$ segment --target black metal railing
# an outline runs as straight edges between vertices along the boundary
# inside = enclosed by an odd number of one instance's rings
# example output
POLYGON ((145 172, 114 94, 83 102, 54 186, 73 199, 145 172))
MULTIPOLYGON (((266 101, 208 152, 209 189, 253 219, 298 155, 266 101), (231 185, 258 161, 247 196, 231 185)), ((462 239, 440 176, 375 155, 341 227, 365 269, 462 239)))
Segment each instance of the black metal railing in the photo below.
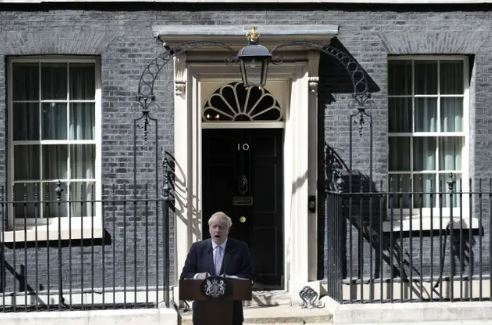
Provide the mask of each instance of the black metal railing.
MULTIPOLYGON (((375 186, 354 186, 358 191, 345 191, 348 186, 340 182, 339 191, 331 189, 326 192, 326 234, 327 252, 326 267, 329 295, 341 302, 386 302, 492 300, 492 243, 490 236, 492 232, 492 180, 470 180, 466 190, 455 181, 451 181, 438 192, 431 186, 429 191, 377 191, 375 186)), ((384 188, 382 184, 376 188, 384 188)))
MULTIPOLYGON (((62 193, 63 186, 59 183, 56 197, 52 199, 48 195, 30 196, 21 201, 9 201, 1 189, 0 210, 0 311, 5 312, 54 310, 74 310, 120 308, 152 308, 162 303, 170 307, 170 247, 172 240, 170 233, 169 187, 163 186, 163 194, 158 197, 152 197, 147 193, 152 192, 147 185, 139 189, 131 189, 124 185, 103 187, 98 200, 94 189, 81 195, 82 199, 71 199, 71 195, 62 193)), ((36 189, 35 193, 43 193, 43 189, 36 189)))

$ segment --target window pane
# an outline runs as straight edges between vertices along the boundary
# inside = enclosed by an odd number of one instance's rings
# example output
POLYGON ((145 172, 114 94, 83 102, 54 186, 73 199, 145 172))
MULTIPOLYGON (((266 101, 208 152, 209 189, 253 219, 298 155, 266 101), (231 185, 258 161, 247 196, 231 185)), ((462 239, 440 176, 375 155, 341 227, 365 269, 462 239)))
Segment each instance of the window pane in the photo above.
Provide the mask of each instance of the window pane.
POLYGON ((56 192, 57 184, 56 182, 51 183, 43 183, 43 197, 47 202, 43 204, 43 218, 50 218, 67 217, 67 197, 67 183, 63 182, 61 183, 61 187, 63 191, 60 197, 56 192), (60 201, 57 200, 60 199, 60 201))
POLYGON ((411 61, 400 61, 390 60, 388 66, 388 91, 389 95, 408 95, 412 94, 412 65, 411 61))
POLYGON ((431 137, 417 137, 413 139, 413 167, 415 171, 432 170, 436 170, 436 139, 431 137))
POLYGON ((463 94, 464 90, 463 79, 463 61, 441 61, 440 70, 440 85, 442 94, 463 94))
POLYGON ((412 132, 412 102, 411 98, 389 98, 389 132, 412 132))
POLYGON ((423 174, 421 175, 414 175, 413 184, 415 193, 417 192, 414 197, 414 207, 419 208, 421 207, 424 208, 434 207, 436 204, 436 194, 431 195, 430 192, 435 193, 437 184, 436 181, 436 174, 423 174))
POLYGON ((14 180, 36 180, 40 179, 39 164, 39 160, 40 150, 38 145, 14 145, 14 155, 15 163, 13 167, 14 169, 14 180))
POLYGON ((95 186, 94 182, 72 182, 70 185, 71 200, 73 201, 70 207, 71 216, 74 217, 95 216, 95 202, 90 202, 95 199, 95 186))
POLYGON ((463 124, 462 126, 463 116, 463 98, 458 98, 446 97, 441 99, 441 132, 459 132, 463 130, 463 124))
POLYGON ((437 94, 437 61, 415 61, 415 94, 437 94))
POLYGON ((95 98, 95 68, 94 64, 90 63, 79 63, 75 64, 70 64, 70 89, 71 99, 80 99, 89 100, 95 98))
POLYGON ((41 66, 41 77, 42 99, 67 99, 67 69, 66 64, 62 63, 51 63, 47 64, 43 63, 41 66))
POLYGON ((439 174, 440 190, 444 193, 442 199, 443 203, 443 207, 451 207, 451 198, 452 196, 453 207, 459 207, 460 205, 459 194, 456 193, 462 189, 461 174, 459 173, 452 173, 452 178, 449 178, 450 174, 446 173, 446 174, 439 174), (453 192, 451 197, 450 184, 452 184, 453 192), (449 182, 452 181, 452 183, 449 182))
POLYGON ((86 179, 95 177, 95 145, 86 144, 88 145, 72 145, 70 149, 71 169, 71 178, 80 179, 86 179))
POLYGON ((461 137, 445 137, 440 139, 439 146, 440 144, 439 170, 461 170, 461 154, 463 142, 461 137))
POLYGON ((410 174, 391 174, 390 177, 390 183, 389 181, 390 189, 390 195, 388 204, 390 208, 409 208, 411 203, 409 192, 411 192, 411 181, 410 174), (404 194, 396 194, 402 192, 404 194))
POLYGON ((437 98, 415 98, 415 132, 437 132, 437 98))
POLYGON ((406 137, 389 137, 389 150, 390 154, 389 161, 389 171, 410 171, 410 138, 406 137))
POLYGON ((37 63, 13 63, 13 100, 37 100, 39 97, 39 69, 37 63))
POLYGON ((14 186, 14 214, 15 218, 21 219, 28 218, 36 218, 40 216, 40 207, 39 203, 18 203, 24 201, 41 201, 39 190, 40 188, 38 183, 28 183, 22 184, 17 182, 14 186))
POLYGON ((67 139, 67 111, 65 103, 42 103, 42 139, 52 140, 59 139, 67 139))
POLYGON ((70 139, 82 140, 87 139, 94 139, 95 127, 95 105, 92 103, 72 103, 70 107, 70 139))
POLYGON ((14 122, 13 133, 13 140, 39 140, 39 109, 37 103, 13 103, 13 118, 14 122))
POLYGON ((67 167, 68 151, 66 145, 44 145, 43 148, 43 179, 48 180, 67 179, 67 167))

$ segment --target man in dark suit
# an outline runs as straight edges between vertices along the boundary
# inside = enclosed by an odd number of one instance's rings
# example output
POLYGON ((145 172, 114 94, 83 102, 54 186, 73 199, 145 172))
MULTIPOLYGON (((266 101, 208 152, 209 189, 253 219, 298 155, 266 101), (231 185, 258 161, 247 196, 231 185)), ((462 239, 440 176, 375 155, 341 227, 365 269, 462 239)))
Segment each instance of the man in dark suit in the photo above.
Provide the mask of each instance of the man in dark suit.
MULTIPOLYGON (((253 264, 249 250, 246 244, 242 242, 228 237, 229 231, 233 221, 223 212, 215 212, 208 221, 209 231, 211 238, 194 243, 191 247, 186 259, 181 275, 181 279, 188 278, 203 279, 210 275, 223 275, 242 278, 253 279, 254 273, 254 269, 253 264)), ((235 301, 233 313, 233 325, 239 325, 243 323, 242 301, 235 301)), ((210 325, 208 324, 198 324, 201 325, 210 325)), ((197 324, 195 320, 193 324, 197 324)))

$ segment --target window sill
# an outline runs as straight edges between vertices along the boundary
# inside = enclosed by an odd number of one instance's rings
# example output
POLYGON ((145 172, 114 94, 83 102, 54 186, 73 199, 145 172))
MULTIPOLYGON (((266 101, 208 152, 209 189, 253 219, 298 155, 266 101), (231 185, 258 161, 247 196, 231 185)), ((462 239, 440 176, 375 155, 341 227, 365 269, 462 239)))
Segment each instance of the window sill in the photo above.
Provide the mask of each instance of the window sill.
MULTIPOLYGON (((422 217, 422 229, 420 226, 420 221, 419 217, 412 218, 411 226, 412 231, 417 231, 421 230, 428 231, 433 230, 446 229, 450 221, 450 217, 443 216, 442 221, 442 229, 440 226, 440 218, 432 217, 432 228, 431 225, 431 217, 422 217)), ((391 223, 391 221, 383 221, 383 232, 399 232, 401 231, 406 232, 410 231, 410 219, 408 217, 402 220, 396 219, 391 223)), ((471 225, 469 217, 453 217, 453 229, 479 229, 479 223, 477 218, 473 217, 472 216, 471 225)))
MULTIPOLYGON (((71 228, 66 221, 61 223, 60 232, 56 219, 48 225, 45 224, 36 226, 27 224, 26 229, 22 226, 16 224, 16 230, 5 231, 3 234, 3 243, 26 242, 32 242, 65 240, 69 240, 99 238, 103 238, 104 232, 99 218, 95 218, 93 228, 91 218, 84 218, 83 223, 81 228, 81 222, 72 222, 71 228)), ((73 218, 79 220, 81 218, 73 218)))

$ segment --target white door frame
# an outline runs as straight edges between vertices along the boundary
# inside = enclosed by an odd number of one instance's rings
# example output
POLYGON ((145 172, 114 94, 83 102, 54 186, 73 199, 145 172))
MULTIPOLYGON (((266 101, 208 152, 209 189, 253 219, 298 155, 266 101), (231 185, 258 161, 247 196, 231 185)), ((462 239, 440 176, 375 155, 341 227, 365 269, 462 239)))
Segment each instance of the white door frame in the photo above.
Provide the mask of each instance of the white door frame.
MULTIPOLYGON (((283 63, 272 67, 269 72, 269 80, 287 80, 289 85, 284 127, 284 226, 283 233, 285 290, 291 293, 292 297, 298 299, 298 291, 310 281, 315 281, 317 276, 317 214, 308 211, 308 196, 317 194, 317 105, 316 92, 319 57, 319 52, 302 51, 283 63)), ((240 80, 237 66, 210 62, 194 61, 192 55, 182 55, 174 59, 175 76, 174 117, 174 154, 176 161, 176 215, 175 230, 176 237, 175 258, 175 273, 178 278, 184 263, 187 253, 192 243, 202 239, 201 178, 201 123, 201 81, 213 79, 223 79, 224 83, 230 80, 240 80)))

